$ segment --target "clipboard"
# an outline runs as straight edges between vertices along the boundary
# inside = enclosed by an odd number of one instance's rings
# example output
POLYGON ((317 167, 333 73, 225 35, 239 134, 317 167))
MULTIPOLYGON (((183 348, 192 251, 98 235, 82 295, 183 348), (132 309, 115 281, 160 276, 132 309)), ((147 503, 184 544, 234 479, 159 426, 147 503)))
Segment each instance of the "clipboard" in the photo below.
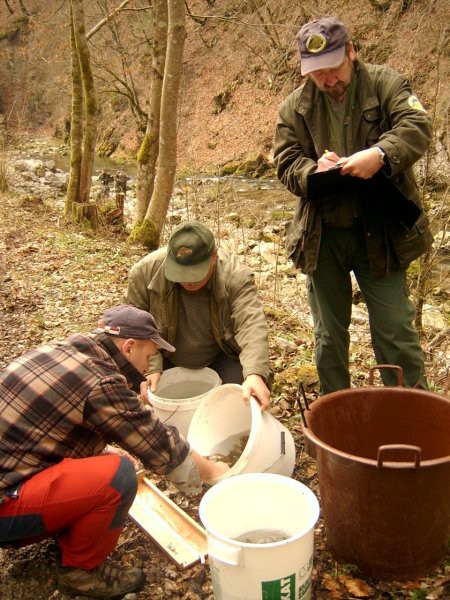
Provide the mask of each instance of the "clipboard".
POLYGON ((385 212, 386 217, 401 223, 409 230, 413 227, 421 213, 420 209, 413 201, 406 197, 382 171, 377 172, 371 179, 365 179, 341 174, 342 167, 336 167, 325 171, 308 174, 307 179, 306 199, 315 203, 325 199, 329 200, 342 193, 349 192, 356 192, 364 202, 374 204, 378 210, 385 212))
POLYGON ((307 193, 306 191, 307 200, 312 201, 320 200, 349 190, 354 189, 354 180, 355 178, 349 175, 341 175, 342 167, 335 167, 328 170, 309 174, 308 173, 307 180, 307 193))

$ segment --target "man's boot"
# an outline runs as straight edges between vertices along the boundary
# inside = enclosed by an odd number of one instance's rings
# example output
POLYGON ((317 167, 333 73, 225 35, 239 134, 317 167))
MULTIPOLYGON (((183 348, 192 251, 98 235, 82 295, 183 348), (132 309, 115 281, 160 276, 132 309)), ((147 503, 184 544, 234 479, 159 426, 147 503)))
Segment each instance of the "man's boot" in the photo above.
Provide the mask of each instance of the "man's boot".
POLYGON ((106 561, 97 567, 91 570, 69 567, 59 567, 57 578, 59 588, 63 591, 68 593, 86 596, 91 598, 112 600, 120 598, 128 593, 140 591, 142 588, 145 580, 143 572, 136 568, 119 566, 109 561, 106 561))

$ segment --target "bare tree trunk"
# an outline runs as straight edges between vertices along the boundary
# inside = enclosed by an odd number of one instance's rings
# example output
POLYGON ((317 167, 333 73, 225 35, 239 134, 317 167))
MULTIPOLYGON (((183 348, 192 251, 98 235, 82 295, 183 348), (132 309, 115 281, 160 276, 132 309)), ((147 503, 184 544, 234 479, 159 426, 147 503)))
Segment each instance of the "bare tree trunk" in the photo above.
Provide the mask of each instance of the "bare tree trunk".
POLYGON ((83 146, 81 170, 80 185, 80 194, 81 204, 89 203, 91 183, 95 153, 95 146, 97 134, 98 109, 94 81, 91 66, 89 49, 86 38, 84 13, 82 0, 72 0, 72 5, 76 45, 81 72, 84 97, 85 121, 83 135, 83 146))
POLYGON ((80 201, 80 184, 82 153, 83 119, 83 95, 81 73, 76 45, 73 18, 72 6, 70 4, 70 23, 71 37, 70 41, 72 69, 72 97, 71 118, 70 141, 70 173, 65 208, 66 215, 71 215, 74 211, 74 204, 80 201))
POLYGON ((14 11, 10 5, 8 1, 9 0, 4 0, 4 2, 10 14, 13 14, 14 12, 14 11))
POLYGON ((162 90, 167 46, 168 16, 167 0, 155 0, 153 10, 153 41, 150 107, 145 134, 137 158, 137 200, 135 222, 139 226, 143 221, 152 197, 159 149, 159 140, 161 105, 162 90))
POLYGON ((19 4, 21 8, 21 10, 23 15, 28 16, 29 14, 25 6, 24 5, 23 0, 19 0, 19 4))
POLYGON ((166 216, 176 174, 177 144, 177 110, 182 71, 182 63, 184 44, 186 33, 184 0, 168 0, 168 41, 161 102, 161 117, 159 141, 159 150, 156 173, 156 181, 150 204, 139 232, 135 237, 140 239, 149 249, 157 248, 166 216))
POLYGON ((434 261, 434 252, 430 248, 419 259, 419 271, 415 293, 415 313, 414 324, 419 334, 423 334, 423 307, 432 285, 430 278, 432 270, 432 265, 434 261))
MULTIPOLYGON (((417 282, 415 305, 415 315, 414 324, 419 333, 423 333, 423 307, 429 294, 433 287, 432 277, 432 273, 436 251, 430 248, 419 258, 419 272, 417 282)), ((432 116, 434 136, 433 145, 436 148, 437 124, 436 118, 437 114, 437 105, 441 81, 441 60, 443 53, 443 41, 447 37, 443 34, 441 38, 442 42, 438 45, 438 59, 436 67, 436 81, 432 112, 432 116)), ((425 162, 425 169, 422 186, 422 204, 426 212, 430 215, 430 202, 426 200, 425 191, 429 179, 430 165, 430 151, 427 151, 425 162)))

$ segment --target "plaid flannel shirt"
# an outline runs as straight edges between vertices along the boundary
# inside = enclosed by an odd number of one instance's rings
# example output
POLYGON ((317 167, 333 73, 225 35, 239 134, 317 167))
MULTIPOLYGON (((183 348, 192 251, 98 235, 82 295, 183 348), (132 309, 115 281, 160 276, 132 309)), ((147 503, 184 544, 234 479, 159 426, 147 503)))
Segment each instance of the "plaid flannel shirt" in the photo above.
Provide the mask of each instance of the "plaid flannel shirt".
POLYGON ((178 466, 188 454, 189 446, 180 436, 176 428, 163 425, 141 401, 137 393, 143 377, 122 354, 107 335, 101 334, 94 337, 85 335, 73 335, 62 341, 55 341, 41 346, 10 363, 0 374, 0 490, 10 487, 40 471, 59 462, 64 458, 82 458, 101 454, 107 443, 114 443, 136 456, 149 468, 161 474, 168 473, 178 466))

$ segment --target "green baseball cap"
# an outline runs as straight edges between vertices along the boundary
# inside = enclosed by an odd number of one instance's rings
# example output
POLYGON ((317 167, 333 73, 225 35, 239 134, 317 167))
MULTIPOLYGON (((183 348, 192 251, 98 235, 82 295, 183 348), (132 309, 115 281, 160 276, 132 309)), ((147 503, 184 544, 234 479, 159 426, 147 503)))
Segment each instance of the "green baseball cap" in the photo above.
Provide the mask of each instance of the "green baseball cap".
POLYGON ((211 257, 215 248, 215 242, 213 234, 207 227, 196 221, 188 221, 182 223, 175 228, 168 241, 167 251, 167 255, 165 263, 165 272, 166 278, 170 281, 182 283, 192 283, 201 281, 206 277, 210 265, 211 257))

